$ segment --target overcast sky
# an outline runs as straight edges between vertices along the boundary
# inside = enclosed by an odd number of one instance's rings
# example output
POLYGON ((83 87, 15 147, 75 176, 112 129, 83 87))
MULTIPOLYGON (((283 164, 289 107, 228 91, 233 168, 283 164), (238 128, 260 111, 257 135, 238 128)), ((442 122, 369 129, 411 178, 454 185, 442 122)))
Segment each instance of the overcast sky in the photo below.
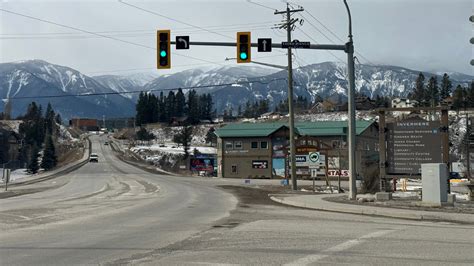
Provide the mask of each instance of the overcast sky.
MULTIPOLYGON (((139 7, 168 17, 169 19, 131 7, 117 1, 39 1, 0 0, 0 8, 14 12, 92 32, 96 32, 139 45, 130 44, 97 36, 0 11, 0 63, 32 59, 41 59, 57 64, 69 66, 89 75, 108 74, 121 74, 133 70, 153 70, 156 65, 156 33, 156 29, 171 29, 172 36, 189 34, 191 41, 235 41, 236 31, 251 31, 254 43, 259 38, 269 37, 276 43, 287 40, 284 30, 270 29, 282 19, 282 15, 274 15, 272 9, 284 9, 287 5, 282 1, 252 1, 268 7, 259 6, 244 0, 219 0, 199 1, 195 0, 145 1, 123 0, 139 7), (211 33, 180 23, 175 20, 205 28, 217 33, 211 33)), ((468 19, 474 10, 470 0, 348 0, 352 13, 355 48, 360 62, 365 63, 396 65, 417 70, 434 71, 452 71, 473 74, 473 67, 469 64, 474 46, 469 43, 469 39, 474 36, 473 25, 468 19)), ((301 41, 341 44, 347 40, 347 17, 345 8, 342 0, 314 0, 310 1, 292 1, 293 6, 302 5, 306 11, 296 14, 296 18, 304 19, 304 23, 294 31, 293 36, 301 41)), ((172 70, 159 70, 162 74, 208 65, 213 61, 217 65, 236 65, 236 62, 224 62, 225 57, 235 57, 235 47, 194 47, 189 50, 172 51, 172 70)), ((346 55, 338 50, 331 53, 324 51, 299 49, 296 54, 295 66, 311 64, 320 62, 346 60, 346 55)), ((252 60, 278 64, 287 64, 284 52, 275 50, 271 53, 260 53, 252 49, 252 60)))

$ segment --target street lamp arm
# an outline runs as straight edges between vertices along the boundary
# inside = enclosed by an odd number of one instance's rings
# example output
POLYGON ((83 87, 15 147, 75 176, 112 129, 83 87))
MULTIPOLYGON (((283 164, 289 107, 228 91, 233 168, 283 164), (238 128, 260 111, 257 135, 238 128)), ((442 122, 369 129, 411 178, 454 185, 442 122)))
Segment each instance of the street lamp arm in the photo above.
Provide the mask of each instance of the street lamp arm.
POLYGON ((349 42, 352 42, 352 36, 353 38, 352 31, 352 24, 351 15, 349 7, 347 3, 347 0, 343 0, 344 3, 348 14, 349 24, 349 33, 348 38, 349 36, 349 42))

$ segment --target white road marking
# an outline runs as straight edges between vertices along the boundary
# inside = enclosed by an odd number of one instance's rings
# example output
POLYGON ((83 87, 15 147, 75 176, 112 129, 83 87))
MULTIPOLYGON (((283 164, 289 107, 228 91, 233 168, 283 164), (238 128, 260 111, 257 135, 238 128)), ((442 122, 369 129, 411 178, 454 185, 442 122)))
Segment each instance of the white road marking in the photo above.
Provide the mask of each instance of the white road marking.
POLYGON ((316 262, 332 255, 333 254, 343 251, 355 246, 363 243, 372 238, 376 238, 390 233, 396 231, 396 229, 392 229, 388 230, 384 230, 373 232, 355 239, 349 240, 338 245, 332 247, 323 251, 318 254, 310 255, 299 259, 289 263, 283 265, 308 265, 316 262))

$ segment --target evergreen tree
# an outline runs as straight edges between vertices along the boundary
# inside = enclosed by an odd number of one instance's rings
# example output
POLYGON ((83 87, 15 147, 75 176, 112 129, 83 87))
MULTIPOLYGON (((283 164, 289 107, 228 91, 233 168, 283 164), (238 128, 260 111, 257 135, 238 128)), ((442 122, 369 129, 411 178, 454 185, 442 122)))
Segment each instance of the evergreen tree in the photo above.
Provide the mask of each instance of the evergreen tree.
POLYGON ((56 114, 55 118, 55 122, 59 125, 63 124, 62 123, 62 119, 60 114, 58 114, 60 113, 56 114))
POLYGON ((452 108, 456 110, 466 107, 466 102, 467 104, 466 97, 466 92, 464 88, 460 85, 458 85, 454 91, 453 94, 453 103, 452 108))
POLYGON ((170 122, 172 117, 177 117, 176 112, 176 99, 175 94, 173 91, 169 91, 168 95, 166 98, 165 103, 165 107, 167 115, 168 120, 165 122, 170 122))
POLYGON ((424 84, 425 80, 425 79, 424 75, 420 72, 415 82, 415 88, 414 88, 410 98, 413 100, 419 101, 418 102, 420 106, 426 106, 426 101, 425 96, 427 95, 424 84))
POLYGON ((55 122, 55 113, 50 103, 48 103, 46 111, 44 120, 45 124, 44 124, 46 132, 44 133, 52 135, 57 133, 57 130, 55 122))
POLYGON ((466 97, 467 107, 474 107, 474 81, 472 81, 469 88, 466 88, 466 97))
POLYGON ((135 122, 137 126, 140 126, 145 123, 145 119, 146 105, 147 104, 146 100, 146 95, 144 92, 140 92, 137 102, 136 107, 136 113, 135 122))
POLYGON ((242 107, 239 103, 237 114, 238 117, 241 117, 242 115, 242 107))
POLYGON ((176 94, 175 111, 177 117, 181 117, 184 115, 185 111, 186 100, 185 97, 184 92, 183 94, 181 87, 176 94))
POLYGON ((44 148, 43 152, 43 156, 41 164, 41 168, 43 168, 46 170, 50 170, 54 168, 57 164, 57 158, 55 148, 51 134, 47 134, 46 136, 44 148))
POLYGON ((38 172, 39 168, 38 160, 39 156, 39 150, 37 145, 35 144, 34 143, 31 149, 28 163, 27 168, 27 172, 31 174, 35 174, 38 172))
POLYGON ((215 130, 212 126, 208 131, 206 135, 206 140, 205 138, 206 143, 210 143, 212 145, 210 146, 215 146, 217 143, 217 137, 215 133, 215 130))
POLYGON ((192 126, 184 126, 181 131, 173 137, 173 141, 183 146, 183 149, 185 154, 184 158, 188 158, 189 154, 190 144, 191 146, 192 135, 193 133, 192 126))
POLYGON ((443 100, 450 96, 452 87, 452 84, 450 80, 448 75, 445 72, 442 78, 440 92, 440 96, 441 100, 443 100))
POLYGON ((151 133, 146 130, 146 128, 142 127, 137 131, 136 135, 136 139, 139 140, 148 141, 154 139, 156 139, 155 138, 154 134, 151 133))
POLYGON ((438 105, 439 103, 439 89, 436 76, 432 76, 429 80, 426 88, 428 101, 429 106, 434 107, 438 105))
POLYGON ((197 94, 195 90, 189 91, 187 105, 188 109, 187 110, 188 118, 188 122, 193 125, 197 124, 199 121, 199 112, 198 99, 197 94))
POLYGON ((163 122, 168 121, 169 119, 167 116, 166 110, 165 97, 163 91, 161 91, 160 94, 160 96, 158 100, 158 108, 159 116, 158 121, 163 122))

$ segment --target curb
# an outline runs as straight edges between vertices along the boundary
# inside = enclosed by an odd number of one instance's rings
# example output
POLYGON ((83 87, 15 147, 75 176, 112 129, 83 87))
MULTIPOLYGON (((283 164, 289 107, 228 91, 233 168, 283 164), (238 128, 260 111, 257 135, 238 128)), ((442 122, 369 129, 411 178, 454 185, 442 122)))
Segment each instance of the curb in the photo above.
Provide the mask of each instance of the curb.
MULTIPOLYGON (((17 182, 8 184, 8 187, 15 187, 19 186, 28 185, 45 181, 58 177, 71 172, 78 169, 88 163, 88 157, 90 156, 85 157, 85 156, 86 152, 89 156, 91 152, 91 142, 88 137, 86 139, 88 143, 88 147, 84 150, 84 153, 83 158, 69 165, 65 165, 64 168, 54 173, 49 174, 33 179, 30 180, 17 182)), ((0 187, 3 188, 5 187, 5 184, 1 184, 0 187)))
POLYGON ((270 199, 276 202, 286 205, 321 211, 326 211, 330 212, 351 214, 372 216, 381 217, 402 219, 409 220, 425 221, 448 222, 466 224, 474 224, 474 215, 471 217, 459 217, 456 219, 452 218, 442 217, 431 212, 424 214, 414 213, 410 213, 410 210, 403 213, 395 213, 384 210, 378 210, 371 206, 364 209, 358 210, 347 208, 347 204, 339 203, 335 203, 342 205, 335 207, 316 207, 311 205, 304 202, 293 201, 288 199, 290 197, 284 198, 278 197, 274 195, 269 195, 270 199))

